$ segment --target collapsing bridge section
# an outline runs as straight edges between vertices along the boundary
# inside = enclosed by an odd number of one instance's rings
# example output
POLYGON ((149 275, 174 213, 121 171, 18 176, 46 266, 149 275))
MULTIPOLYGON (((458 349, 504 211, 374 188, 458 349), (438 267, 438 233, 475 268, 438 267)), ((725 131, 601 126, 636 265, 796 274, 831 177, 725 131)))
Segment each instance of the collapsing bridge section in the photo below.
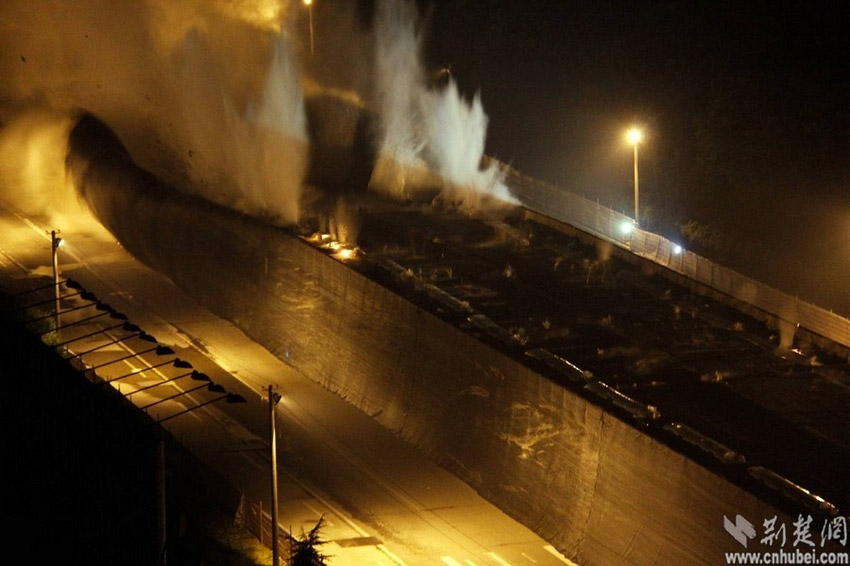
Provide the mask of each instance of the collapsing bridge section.
POLYGON ((521 220, 487 222, 380 207, 380 212, 365 215, 361 237, 364 254, 342 262, 322 243, 171 190, 134 165, 111 133, 94 119, 84 117, 71 135, 68 165, 79 190, 97 216, 136 257, 166 275, 212 311, 232 321, 268 350, 399 434, 477 489, 480 493, 582 564, 708 564, 739 544, 723 530, 723 516, 743 515, 759 521, 778 515, 787 521, 799 510, 827 516, 837 510, 792 488, 781 494, 766 485, 780 483, 784 476, 747 461, 726 440, 739 438, 734 431, 719 439, 704 435, 686 421, 665 419, 665 407, 675 405, 676 395, 651 384, 650 372, 612 369, 611 360, 626 351, 637 352, 634 358, 650 360, 645 347, 619 343, 632 327, 616 327, 621 314, 582 313, 580 306, 648 300, 631 275, 589 260, 577 240, 564 239, 554 255, 532 243, 557 236, 528 228, 521 220), (551 291, 541 264, 585 289, 576 301, 562 300, 551 291))

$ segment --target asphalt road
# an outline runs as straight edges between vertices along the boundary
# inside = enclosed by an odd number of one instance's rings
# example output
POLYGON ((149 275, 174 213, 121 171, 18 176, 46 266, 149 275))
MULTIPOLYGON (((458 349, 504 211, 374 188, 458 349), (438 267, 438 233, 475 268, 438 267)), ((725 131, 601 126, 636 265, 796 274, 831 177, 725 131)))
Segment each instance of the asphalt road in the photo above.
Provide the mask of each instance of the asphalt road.
MULTIPOLYGON (((368 417, 284 364, 228 323, 204 310, 162 276, 132 259, 106 231, 82 232, 62 226, 62 235, 68 244, 60 250, 60 276, 75 279, 153 336, 229 391, 243 395, 249 402, 233 405, 217 402, 194 409, 217 396, 203 389, 186 393, 200 384, 186 376, 162 383, 187 372, 172 366, 149 367, 164 361, 153 354, 131 355, 152 345, 134 338, 106 344, 122 336, 120 328, 73 342, 73 353, 99 348, 81 357, 90 366, 101 365, 97 373, 106 380, 138 372, 113 384, 157 420, 188 411, 163 423, 182 443, 252 499, 268 499, 267 407, 261 395, 270 383, 284 396, 277 410, 280 480, 280 524, 296 534, 310 529, 321 516, 325 516, 324 536, 329 542, 323 549, 335 564, 507 566, 573 564, 546 542, 490 504, 456 478, 427 460, 368 417)), ((46 226, 0 201, 0 274, 11 277, 50 274, 50 244, 46 226)), ((103 318, 66 329, 61 339, 68 340, 116 323, 103 318)), ((85 308, 63 319, 63 325, 85 315, 85 308)), ((76 304, 70 299, 63 301, 63 309, 76 304)))

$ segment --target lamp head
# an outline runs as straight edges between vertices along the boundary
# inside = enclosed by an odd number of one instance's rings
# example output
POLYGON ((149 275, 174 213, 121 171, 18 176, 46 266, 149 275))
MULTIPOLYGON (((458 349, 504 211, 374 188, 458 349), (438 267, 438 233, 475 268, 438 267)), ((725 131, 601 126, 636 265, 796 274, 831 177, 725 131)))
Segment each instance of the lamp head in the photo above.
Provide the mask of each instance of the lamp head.
POLYGON ((202 372, 196 370, 192 370, 190 377, 192 380, 206 382, 212 384, 211 380, 208 375, 202 372))
POLYGON ((147 333, 141 330, 137 337, 138 339, 151 343, 156 344, 159 342, 158 341, 154 336, 147 333))
POLYGON ((628 129, 626 134, 626 138, 629 143, 636 145, 641 142, 643 138, 643 134, 641 130, 635 127, 628 129))

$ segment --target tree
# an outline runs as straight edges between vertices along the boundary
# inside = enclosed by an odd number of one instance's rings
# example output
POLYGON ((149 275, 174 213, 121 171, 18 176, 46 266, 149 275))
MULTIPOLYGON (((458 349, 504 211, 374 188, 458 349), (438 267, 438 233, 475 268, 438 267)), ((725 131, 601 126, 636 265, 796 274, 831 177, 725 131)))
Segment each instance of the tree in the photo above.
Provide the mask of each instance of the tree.
POLYGON ((330 557, 319 552, 318 548, 327 542, 320 539, 320 531, 323 525, 324 516, 322 516, 311 530, 305 534, 302 528, 301 540, 293 540, 292 545, 292 566, 322 566, 326 565, 326 560, 330 557))

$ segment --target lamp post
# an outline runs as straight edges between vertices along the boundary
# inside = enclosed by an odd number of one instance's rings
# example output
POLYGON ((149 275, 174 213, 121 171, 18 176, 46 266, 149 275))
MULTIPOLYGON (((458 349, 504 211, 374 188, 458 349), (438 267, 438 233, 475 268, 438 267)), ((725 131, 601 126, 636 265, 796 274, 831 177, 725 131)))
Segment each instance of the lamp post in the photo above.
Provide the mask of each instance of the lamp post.
POLYGON ((167 534, 167 505, 166 494, 165 445, 163 439, 159 438, 157 442, 156 453, 156 490, 157 512, 157 547, 159 555, 159 563, 165 565, 167 558, 166 552, 167 534))
POLYGON ((639 183, 638 160, 638 144, 642 141, 643 135, 640 129, 634 127, 629 129, 626 135, 628 142, 632 144, 634 149, 634 211, 635 225, 639 227, 639 183))
POLYGON ((52 259, 53 272, 54 294, 55 309, 54 314, 54 321, 56 330, 58 331, 60 324, 60 296, 58 276, 58 249, 64 244, 64 240, 57 236, 58 230, 51 230, 51 237, 52 259))
POLYGON ((278 566, 279 562, 278 529, 278 501, 277 468, 276 433, 275 420, 275 407, 281 399, 281 395, 273 391, 273 386, 269 384, 268 389, 270 438, 271 474, 271 481, 270 486, 271 490, 272 550, 273 554, 272 561, 272 566, 278 566))
POLYGON ((303 0, 303 4, 308 7, 309 19, 310 43, 311 56, 314 55, 314 38, 313 23, 312 8, 313 0, 303 0))

